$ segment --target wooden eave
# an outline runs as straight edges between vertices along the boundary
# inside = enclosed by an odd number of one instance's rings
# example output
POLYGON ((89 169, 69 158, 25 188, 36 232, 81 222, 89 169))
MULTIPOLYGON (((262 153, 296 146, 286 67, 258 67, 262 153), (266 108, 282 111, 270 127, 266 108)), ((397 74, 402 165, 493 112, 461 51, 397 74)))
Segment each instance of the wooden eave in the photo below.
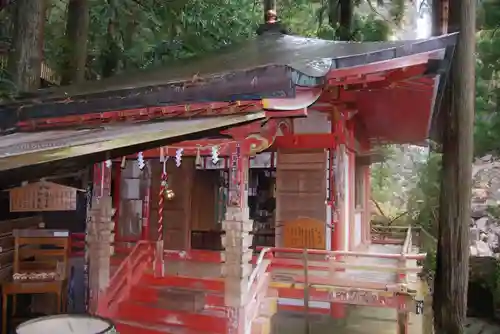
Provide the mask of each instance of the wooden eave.
POLYGON ((220 130, 266 118, 263 111, 250 114, 187 120, 173 120, 161 122, 112 125, 88 129, 59 130, 28 133, 16 133, 1 137, 0 146, 0 187, 12 183, 16 184, 27 179, 34 179, 85 167, 94 162, 117 158, 145 150, 185 140, 196 139, 213 136, 220 136, 220 130))

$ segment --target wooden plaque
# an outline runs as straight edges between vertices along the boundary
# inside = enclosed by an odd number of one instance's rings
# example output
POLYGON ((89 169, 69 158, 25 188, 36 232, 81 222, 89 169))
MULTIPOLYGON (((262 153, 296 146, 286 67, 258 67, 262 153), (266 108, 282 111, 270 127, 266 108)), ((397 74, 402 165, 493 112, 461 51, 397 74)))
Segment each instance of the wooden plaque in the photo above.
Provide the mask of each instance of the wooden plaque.
POLYGON ((325 249, 326 247, 325 235, 326 231, 326 227, 324 222, 310 218, 299 218, 295 221, 285 222, 283 236, 284 234, 284 248, 297 248, 320 249, 325 249))
POLYGON ((76 210, 76 199, 78 189, 50 182, 43 181, 39 182, 33 183, 21 187, 15 188, 9 190, 10 200, 10 212, 32 212, 55 211, 69 211, 76 210))

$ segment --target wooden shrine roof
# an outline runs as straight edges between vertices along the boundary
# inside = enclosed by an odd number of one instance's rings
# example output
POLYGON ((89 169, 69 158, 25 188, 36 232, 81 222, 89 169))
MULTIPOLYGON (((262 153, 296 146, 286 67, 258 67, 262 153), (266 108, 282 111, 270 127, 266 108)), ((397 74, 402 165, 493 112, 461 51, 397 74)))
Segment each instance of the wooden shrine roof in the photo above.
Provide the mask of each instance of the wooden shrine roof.
POLYGON ((126 73, 104 80, 40 91, 30 96, 25 95, 12 103, 0 106, 0 132, 15 128, 18 122, 34 119, 86 114, 91 113, 194 102, 250 100, 258 100, 268 97, 295 97, 296 87, 317 87, 325 84, 327 74, 332 71, 394 59, 416 54, 445 49, 456 44, 456 35, 446 35, 426 40, 408 41, 354 43, 339 42, 275 34, 264 34, 256 39, 218 51, 210 55, 178 62, 173 62, 166 67, 131 73, 126 73))
POLYGON ((229 127, 246 123, 265 118, 265 112, 256 112, 249 114, 213 117, 185 120, 171 120, 159 122, 146 122, 131 124, 124 124, 104 125, 94 128, 15 133, 1 137, 0 144, 0 188, 21 182, 25 180, 34 180, 38 178, 83 168, 95 162, 121 157, 141 151, 185 140, 221 136, 220 131, 229 127))

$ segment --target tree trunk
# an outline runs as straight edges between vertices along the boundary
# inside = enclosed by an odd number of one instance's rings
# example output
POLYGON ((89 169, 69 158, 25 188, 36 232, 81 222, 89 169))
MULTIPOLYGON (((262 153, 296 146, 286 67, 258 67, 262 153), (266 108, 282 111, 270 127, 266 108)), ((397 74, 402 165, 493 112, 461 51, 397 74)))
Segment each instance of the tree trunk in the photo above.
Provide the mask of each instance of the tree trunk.
POLYGON ((66 26, 66 43, 67 49, 64 53, 66 57, 65 64, 62 75, 61 82, 63 85, 73 83, 79 83, 85 81, 85 73, 87 53, 87 46, 89 23, 89 7, 88 0, 70 0, 68 4, 68 10, 66 26))
POLYGON ((13 81, 19 91, 23 92, 35 90, 39 87, 40 83, 41 68, 43 44, 43 29, 45 18, 45 1, 21 0, 17 0, 15 4, 14 16, 13 20, 14 24, 14 35, 9 55, 8 64, 9 71, 13 81))
POLYGON ((102 77, 104 78, 113 76, 119 69, 120 61, 122 57, 122 53, 120 47, 118 43, 118 31, 117 33, 118 24, 116 14, 116 3, 113 1, 109 1, 109 5, 114 12, 115 10, 115 14, 110 18, 108 22, 106 38, 107 42, 107 49, 104 49, 101 54, 101 58, 102 70, 101 69, 102 77))
POLYGON ((276 0, 263 0, 264 14, 264 22, 266 22, 266 13, 270 10, 276 10, 276 0))
POLYGON ((335 31, 335 35, 339 41, 351 41, 353 36, 352 31, 352 24, 354 12, 354 7, 353 0, 328 0, 328 20, 330 25, 335 31))
POLYGON ((353 0, 339 0, 340 11, 339 18, 339 26, 337 30, 336 34, 339 40, 344 41, 348 41, 352 40, 352 31, 353 9, 353 0))
POLYGON ((449 0, 433 0, 431 6, 432 4, 432 35, 437 36, 446 33, 447 31, 448 14, 449 0))
POLYGON ((474 52, 475 48, 475 1, 467 0, 453 0, 450 6, 449 25, 449 31, 459 31, 458 42, 444 99, 442 136, 443 148, 442 177, 439 216, 439 229, 437 263, 433 301, 434 319, 436 334, 460 334, 464 333, 463 325, 466 317, 467 299, 469 254, 468 239, 468 227, 470 220, 470 204, 473 143, 474 102, 475 88, 474 84, 475 70, 474 52))

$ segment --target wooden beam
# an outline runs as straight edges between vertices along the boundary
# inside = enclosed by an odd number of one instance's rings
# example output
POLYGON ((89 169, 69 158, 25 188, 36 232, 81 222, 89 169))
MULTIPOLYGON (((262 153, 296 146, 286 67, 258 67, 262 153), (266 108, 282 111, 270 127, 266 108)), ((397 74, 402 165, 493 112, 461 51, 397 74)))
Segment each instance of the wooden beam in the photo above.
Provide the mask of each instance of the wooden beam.
POLYGON ((373 63, 370 64, 338 69, 330 71, 327 76, 328 79, 333 79, 351 76, 360 75, 365 75, 371 73, 399 69, 407 67, 421 64, 425 64, 429 59, 434 57, 437 53, 437 51, 430 51, 426 52, 397 58, 373 63))
POLYGON ((294 135, 280 136, 276 137, 273 148, 280 149, 315 149, 328 148, 335 147, 336 140, 337 138, 336 134, 326 133, 324 134, 300 134, 294 135))
POLYGON ((260 111, 262 110, 262 105, 260 101, 238 101, 234 102, 198 103, 181 105, 149 107, 141 108, 109 111, 97 113, 91 113, 59 117, 41 118, 36 118, 17 122, 16 124, 22 131, 30 131, 43 129, 56 128, 78 125, 98 125, 118 122, 131 121, 135 122, 176 118, 208 117, 229 115, 242 114, 260 111))

